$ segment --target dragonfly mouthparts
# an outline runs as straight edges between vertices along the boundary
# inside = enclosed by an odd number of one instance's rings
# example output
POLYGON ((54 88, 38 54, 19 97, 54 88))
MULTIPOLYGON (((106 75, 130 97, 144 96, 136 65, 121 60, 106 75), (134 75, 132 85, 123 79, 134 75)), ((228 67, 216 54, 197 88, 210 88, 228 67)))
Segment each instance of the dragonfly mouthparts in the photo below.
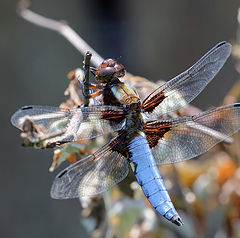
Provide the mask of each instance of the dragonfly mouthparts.
POLYGON ((173 223, 179 226, 182 226, 184 224, 182 220, 179 215, 176 215, 171 219, 172 223, 173 223))

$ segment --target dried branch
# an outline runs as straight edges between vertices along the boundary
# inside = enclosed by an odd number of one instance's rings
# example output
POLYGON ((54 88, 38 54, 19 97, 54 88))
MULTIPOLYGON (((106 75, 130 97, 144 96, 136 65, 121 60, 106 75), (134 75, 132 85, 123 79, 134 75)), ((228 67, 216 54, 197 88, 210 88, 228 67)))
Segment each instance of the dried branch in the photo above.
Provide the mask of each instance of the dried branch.
POLYGON ((93 65, 96 67, 101 64, 104 59, 91 47, 69 26, 64 22, 58 21, 48 18, 42 16, 28 9, 29 5, 29 3, 25 0, 21 0, 19 4, 18 12, 21 17, 26 20, 41 27, 49 29, 57 32, 70 42, 83 56, 87 51, 91 51, 93 55, 92 60, 93 65))
MULTIPOLYGON (((84 58, 84 68, 85 72, 84 76, 84 80, 87 84, 84 85, 84 93, 85 95, 89 95, 90 93, 88 84, 89 82, 89 74, 90 62, 92 55, 93 54, 89 51, 87 51, 84 58)), ((85 97, 84 98, 84 106, 86 106, 86 108, 89 104, 89 99, 85 97)))

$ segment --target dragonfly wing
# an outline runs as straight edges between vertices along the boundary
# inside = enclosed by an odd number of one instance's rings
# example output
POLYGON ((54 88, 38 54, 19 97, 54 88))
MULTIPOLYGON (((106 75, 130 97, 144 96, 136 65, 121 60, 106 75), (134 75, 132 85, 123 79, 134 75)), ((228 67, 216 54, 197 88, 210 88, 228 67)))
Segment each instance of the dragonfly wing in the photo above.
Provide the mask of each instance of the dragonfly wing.
POLYGON ((83 107, 72 109, 67 109, 55 107, 43 106, 25 106, 20 109, 13 115, 11 119, 11 123, 16 127, 24 131, 24 129, 26 126, 26 121, 29 121, 32 125, 37 132, 39 138, 53 138, 52 141, 70 142, 94 138, 94 137, 112 132, 117 131, 121 129, 124 122, 124 112, 121 107, 107 106, 101 106, 83 107))
POLYGON ((228 141, 230 136, 240 129, 240 103, 213 109, 193 116, 184 117, 165 121, 157 121, 146 123, 144 127, 148 142, 155 158, 158 164, 162 164, 179 162, 193 158, 207 151, 221 141, 228 141))
POLYGON ((214 47, 208 52, 198 61, 191 67, 187 70, 166 83, 158 88, 146 98, 143 102, 143 110, 153 116, 153 117, 160 116, 169 112, 174 111, 180 109, 184 107, 196 97, 207 85, 215 76, 223 66, 229 56, 231 52, 231 44, 226 42, 221 42, 214 47))
POLYGON ((66 199, 80 197, 84 197, 93 196, 103 192, 109 189, 116 184, 122 180, 127 176, 129 169, 128 161, 122 154, 118 153, 115 149, 120 145, 119 136, 116 136, 114 139, 91 155, 83 159, 68 167, 59 174, 58 174, 53 183, 51 191, 51 197, 58 199, 66 199))

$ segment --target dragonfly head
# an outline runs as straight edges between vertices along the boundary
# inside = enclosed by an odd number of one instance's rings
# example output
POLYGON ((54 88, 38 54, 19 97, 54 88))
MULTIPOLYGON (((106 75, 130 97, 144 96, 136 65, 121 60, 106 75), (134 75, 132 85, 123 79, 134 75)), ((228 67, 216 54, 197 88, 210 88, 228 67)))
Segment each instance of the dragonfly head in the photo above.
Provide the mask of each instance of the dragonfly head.
POLYGON ((125 74, 125 67, 121 64, 120 64, 116 61, 112 59, 105 59, 97 69, 96 74, 96 80, 100 82, 101 83, 107 83, 113 79, 115 77, 120 78, 118 77, 123 77, 125 74))

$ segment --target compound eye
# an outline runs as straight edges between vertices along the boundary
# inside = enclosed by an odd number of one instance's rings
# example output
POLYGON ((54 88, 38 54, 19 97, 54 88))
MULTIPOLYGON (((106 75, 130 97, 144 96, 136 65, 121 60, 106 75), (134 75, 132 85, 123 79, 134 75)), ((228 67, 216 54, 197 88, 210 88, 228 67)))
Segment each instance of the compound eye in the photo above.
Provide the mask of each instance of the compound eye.
POLYGON ((115 73, 117 77, 123 77, 125 74, 125 70, 124 66, 120 64, 117 64, 113 67, 116 69, 116 73, 115 73))
POLYGON ((96 74, 96 80, 102 83, 108 83, 112 79, 115 72, 115 69, 112 67, 107 67, 100 69, 96 74))
POLYGON ((101 65, 101 68, 110 67, 114 67, 114 66, 116 63, 116 61, 112 59, 107 59, 103 61, 101 65))
POLYGON ((115 68, 111 67, 108 67, 101 69, 99 76, 102 77, 112 76, 115 72, 115 68))

